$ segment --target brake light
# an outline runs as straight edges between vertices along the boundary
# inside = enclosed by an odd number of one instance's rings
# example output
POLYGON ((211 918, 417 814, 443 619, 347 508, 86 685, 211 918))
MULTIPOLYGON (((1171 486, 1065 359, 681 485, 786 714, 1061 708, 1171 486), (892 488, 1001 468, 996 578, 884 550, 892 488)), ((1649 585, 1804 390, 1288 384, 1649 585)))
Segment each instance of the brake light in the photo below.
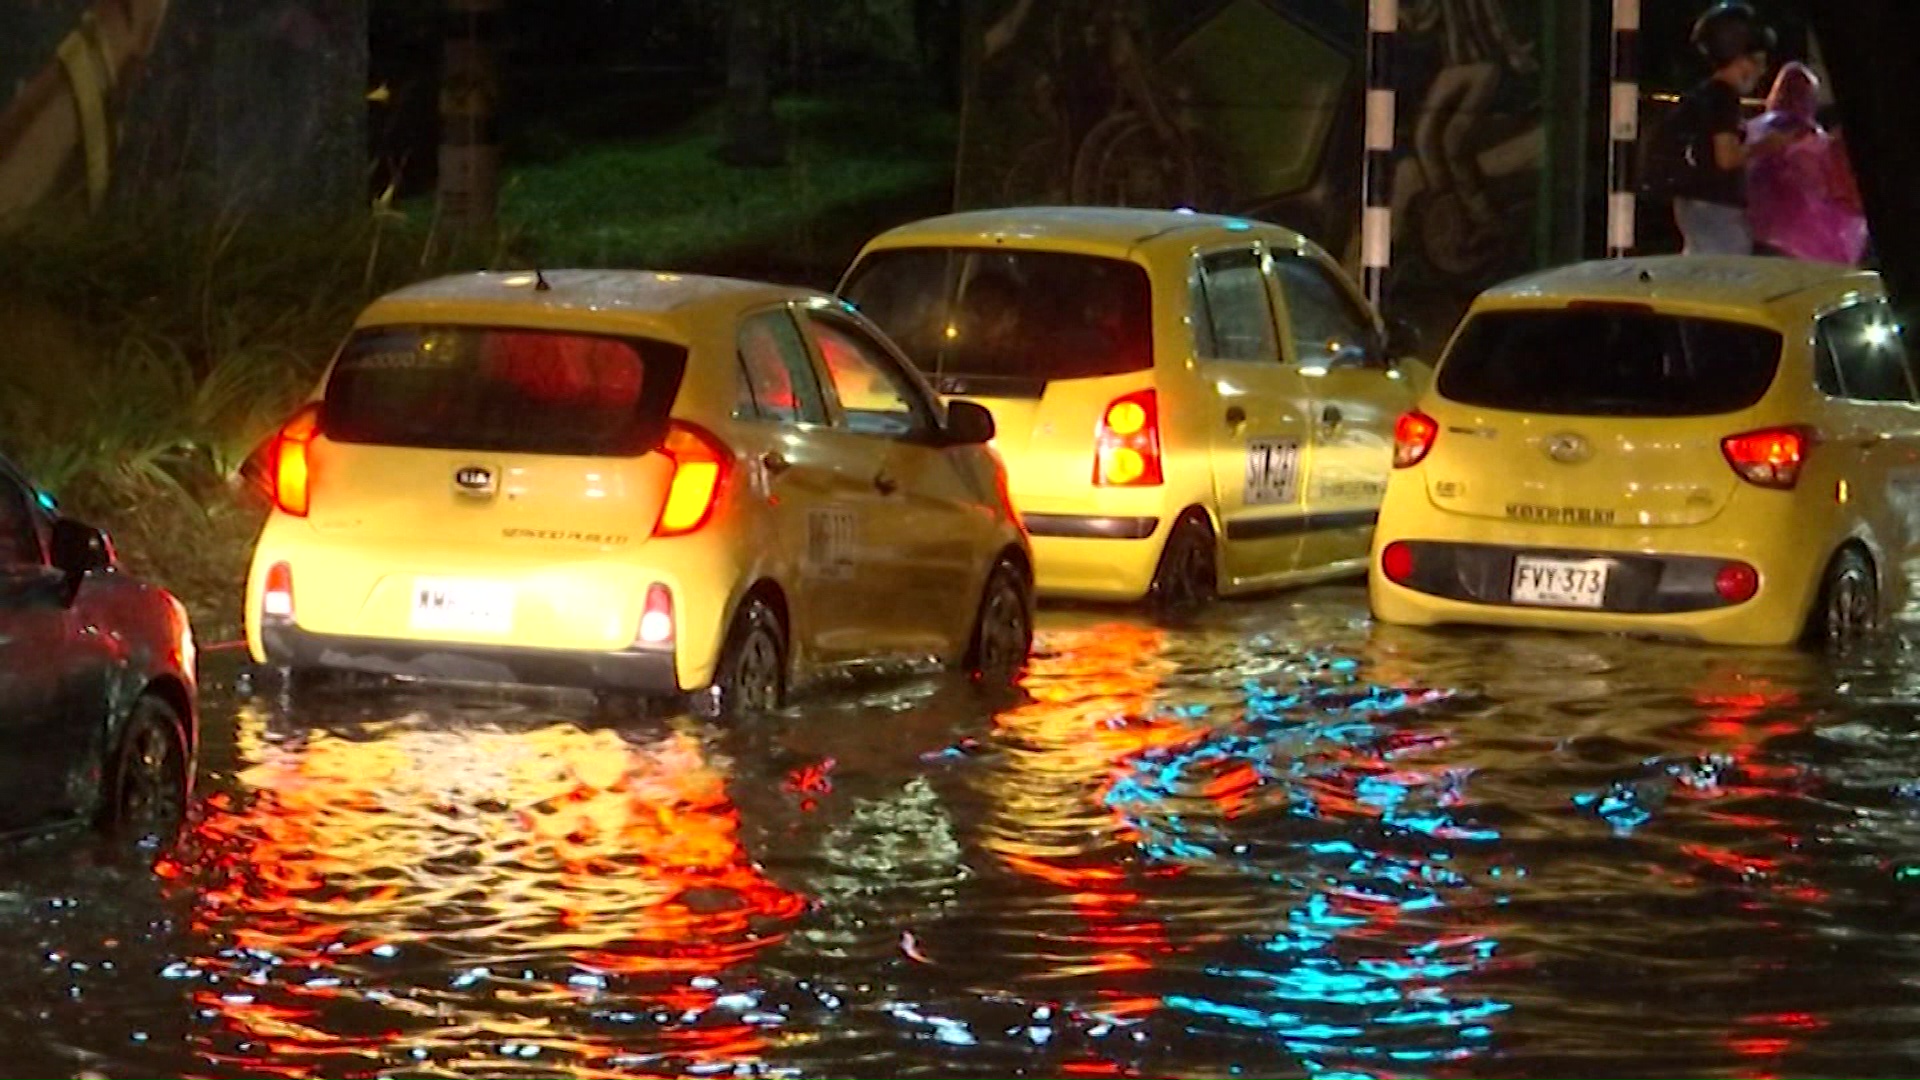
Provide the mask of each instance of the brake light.
POLYGON ((675 637, 675 625, 673 603, 670 591, 663 584, 655 583, 648 588, 643 614, 640 623, 638 640, 642 645, 657 646, 671 644, 675 637))
POLYGON ((1418 411, 1411 411, 1402 415, 1396 422, 1393 464, 1397 468, 1407 468, 1419 464, 1431 451, 1439 431, 1439 425, 1434 419, 1418 411))
POLYGON ((272 449, 271 472, 275 505, 284 513, 299 517, 307 516, 310 504, 310 444, 319 432, 319 406, 309 403, 284 424, 276 436, 272 449))
POLYGON ((697 426, 680 421, 672 421, 661 451, 673 461, 674 471, 654 534, 657 538, 683 535, 698 530, 708 521, 718 501, 718 495, 732 455, 730 450, 714 436, 697 426))
POLYGON ((1751 599, 1757 594, 1760 582, 1757 569, 1747 564, 1736 561, 1724 565, 1717 574, 1715 580, 1715 591, 1728 604, 1739 604, 1751 599))
POLYGON ((1388 543, 1381 553, 1380 562, 1381 570, 1388 580, 1396 584, 1403 584, 1413 577, 1415 563, 1413 549, 1406 542, 1396 542, 1388 543))
POLYGON ((289 564, 283 562, 272 565, 267 572, 262 599, 262 615, 268 618, 291 621, 295 612, 292 577, 289 564))
POLYGON ((1790 427, 1755 431, 1728 437, 1722 441, 1723 454, 1742 480, 1760 487, 1785 490, 1795 487, 1812 444, 1812 432, 1806 428, 1790 427))
POLYGON ((1156 390, 1148 389, 1123 396, 1110 403, 1102 417, 1097 431, 1094 483, 1099 486, 1157 486, 1164 482, 1156 390))

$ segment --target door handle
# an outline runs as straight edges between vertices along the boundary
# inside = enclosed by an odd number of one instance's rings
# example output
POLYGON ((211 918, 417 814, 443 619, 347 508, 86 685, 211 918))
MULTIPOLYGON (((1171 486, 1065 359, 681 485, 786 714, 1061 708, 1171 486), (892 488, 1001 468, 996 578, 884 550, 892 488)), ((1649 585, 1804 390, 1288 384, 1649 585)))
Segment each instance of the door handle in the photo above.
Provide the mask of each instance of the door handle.
POLYGON ((1328 430, 1336 428, 1344 421, 1344 415, 1340 409, 1335 406, 1329 405, 1323 409, 1320 417, 1321 425, 1328 430))
POLYGON ((783 455, 777 451, 769 451, 762 455, 761 460, 763 466, 769 475, 776 476, 782 474, 790 468, 792 463, 783 455))
POLYGON ((1242 407, 1235 405, 1228 408, 1225 414, 1226 423, 1231 426, 1238 426, 1245 423, 1248 416, 1242 407))
POLYGON ((892 495, 898 488, 898 482, 887 473, 883 472, 876 475, 873 480, 874 487, 883 495, 892 495))

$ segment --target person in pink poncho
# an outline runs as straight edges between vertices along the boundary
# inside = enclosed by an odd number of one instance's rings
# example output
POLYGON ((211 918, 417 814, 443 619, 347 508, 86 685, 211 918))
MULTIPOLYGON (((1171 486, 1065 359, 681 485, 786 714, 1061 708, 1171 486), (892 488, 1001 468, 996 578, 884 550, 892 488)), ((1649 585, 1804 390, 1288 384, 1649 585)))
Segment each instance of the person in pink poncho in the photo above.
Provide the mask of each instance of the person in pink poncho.
POLYGON ((1846 189, 1850 169, 1843 146, 1817 123, 1819 79, 1808 66, 1794 61, 1781 68, 1767 100, 1767 111, 1747 125, 1746 137, 1750 145, 1777 133, 1786 140, 1777 152, 1753 157, 1747 167, 1748 214, 1757 250, 1790 257, 1851 265, 1859 264, 1867 244, 1867 226, 1856 199, 1849 198, 1846 189))

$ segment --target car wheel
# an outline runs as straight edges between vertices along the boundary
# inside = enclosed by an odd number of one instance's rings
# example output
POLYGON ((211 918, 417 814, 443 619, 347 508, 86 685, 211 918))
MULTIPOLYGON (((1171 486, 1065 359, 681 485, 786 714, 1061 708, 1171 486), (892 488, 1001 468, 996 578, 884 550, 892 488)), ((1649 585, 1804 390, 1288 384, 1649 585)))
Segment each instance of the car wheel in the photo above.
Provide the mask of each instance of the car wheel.
POLYGON ((102 832, 131 846, 155 842, 163 847, 172 841, 185 821, 189 768, 181 718, 167 702, 150 695, 139 698, 129 718, 111 762, 99 820, 102 832))
POLYGON ((776 711, 783 704, 786 687, 787 638, 777 615, 765 601, 749 597, 736 616, 722 651, 712 685, 706 695, 705 712, 722 717, 735 717, 776 711))
POLYGON ((1217 588, 1216 549, 1214 533, 1210 525, 1203 517, 1191 515, 1180 519, 1169 536, 1149 594, 1152 605, 1164 613, 1188 613, 1202 608, 1214 598, 1217 588))
POLYGON ((1880 601, 1877 577, 1871 560, 1857 548, 1848 547, 1836 554, 1826 571, 1819 594, 1819 601, 1809 621, 1809 637, 1824 644, 1843 647, 1857 642, 1877 629, 1880 621, 1880 601))
POLYGON ((965 661, 968 671, 985 681, 1003 683, 1015 680, 1031 652, 1032 631, 1031 593, 1026 577, 1014 563, 1004 560, 996 564, 988 578, 976 617, 965 661))

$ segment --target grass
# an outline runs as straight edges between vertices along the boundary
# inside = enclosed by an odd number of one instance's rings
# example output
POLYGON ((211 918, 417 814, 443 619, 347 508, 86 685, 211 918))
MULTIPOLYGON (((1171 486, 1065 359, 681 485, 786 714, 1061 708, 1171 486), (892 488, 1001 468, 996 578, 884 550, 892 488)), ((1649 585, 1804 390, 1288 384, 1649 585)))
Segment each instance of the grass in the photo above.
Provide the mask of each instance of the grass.
POLYGON ((167 215, 38 226, 0 235, 0 258, 15 285, 0 298, 0 324, 9 330, 0 370, 0 448, 59 498, 64 512, 109 529, 129 569, 172 590, 188 604, 203 641, 236 637, 246 563, 267 503, 242 477, 245 461, 312 387, 356 313, 373 297, 402 283, 462 266, 627 266, 729 274, 829 285, 867 236, 901 220, 945 209, 951 192, 952 120, 918 107, 874 108, 871 95, 783 100, 777 110, 789 142, 785 166, 737 170, 718 161, 719 115, 710 109, 654 138, 570 144, 557 134, 543 141, 541 160, 508 165, 501 204, 501 238, 483 258, 437 255, 430 204, 378 212, 349 228, 292 229, 244 221, 169 227, 167 215))

